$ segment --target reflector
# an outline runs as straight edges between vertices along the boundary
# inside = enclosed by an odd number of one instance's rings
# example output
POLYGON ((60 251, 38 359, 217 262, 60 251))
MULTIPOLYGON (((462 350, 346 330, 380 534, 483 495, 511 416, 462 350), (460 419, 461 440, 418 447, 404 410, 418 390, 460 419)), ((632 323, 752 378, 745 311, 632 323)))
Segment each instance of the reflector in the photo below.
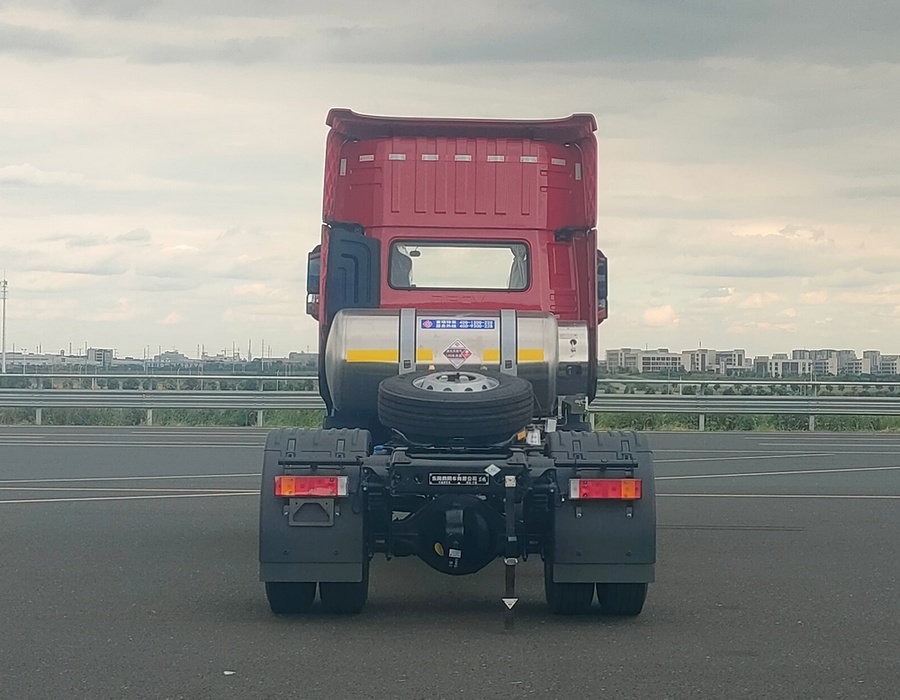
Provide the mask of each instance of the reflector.
POLYGON ((275 476, 275 495, 282 497, 336 497, 348 495, 348 476, 291 476, 275 476))
POLYGON ((569 484, 570 488, 569 499, 582 500, 598 499, 619 500, 636 500, 642 498, 642 483, 640 479, 570 479, 569 484))

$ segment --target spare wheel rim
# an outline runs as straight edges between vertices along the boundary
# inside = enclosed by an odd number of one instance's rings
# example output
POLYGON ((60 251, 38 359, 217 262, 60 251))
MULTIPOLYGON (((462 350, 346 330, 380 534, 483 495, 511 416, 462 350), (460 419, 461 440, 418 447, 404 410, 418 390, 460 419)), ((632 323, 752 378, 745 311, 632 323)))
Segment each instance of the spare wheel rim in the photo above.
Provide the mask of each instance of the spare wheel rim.
POLYGON ((450 371, 435 372, 413 380, 413 386, 426 391, 457 393, 479 393, 497 388, 500 384, 498 379, 476 372, 456 370, 450 371))

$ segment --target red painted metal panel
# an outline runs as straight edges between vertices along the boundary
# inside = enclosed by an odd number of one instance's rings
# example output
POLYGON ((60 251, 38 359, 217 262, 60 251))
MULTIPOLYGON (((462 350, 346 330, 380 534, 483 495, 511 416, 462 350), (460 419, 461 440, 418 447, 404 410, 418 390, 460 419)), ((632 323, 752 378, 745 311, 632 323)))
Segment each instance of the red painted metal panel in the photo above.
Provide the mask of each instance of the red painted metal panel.
POLYGON ((458 140, 392 139, 385 141, 347 142, 339 151, 338 166, 327 170, 326 186, 333 187, 327 199, 332 210, 328 221, 353 221, 367 228, 375 226, 477 226, 485 228, 511 228, 555 230, 562 227, 591 228, 594 220, 585 213, 589 197, 585 179, 576 179, 576 167, 581 167, 581 160, 570 157, 579 153, 561 146, 530 141, 473 139, 460 144, 458 140))
POLYGON ((331 125, 326 152, 324 215, 326 221, 353 221, 366 226, 477 226, 488 228, 556 229, 562 227, 593 228, 596 218, 596 171, 589 161, 596 157, 595 124, 591 115, 576 115, 567 119, 542 121, 433 120, 366 117, 335 109, 328 120, 331 125))
POLYGON ((324 220, 360 223, 368 235, 381 241, 382 269, 387 270, 390 241, 399 238, 485 239, 522 240, 530 246, 531 283, 527 291, 452 291, 382 288, 381 305, 387 308, 411 307, 441 309, 473 308, 553 311, 561 320, 583 320, 595 330, 595 268, 597 185, 595 122, 591 115, 576 115, 564 119, 540 121, 506 120, 398 119, 358 115, 348 110, 331 110, 327 122, 331 127, 326 145, 324 220), (562 228, 570 229, 559 241, 553 233, 562 228))

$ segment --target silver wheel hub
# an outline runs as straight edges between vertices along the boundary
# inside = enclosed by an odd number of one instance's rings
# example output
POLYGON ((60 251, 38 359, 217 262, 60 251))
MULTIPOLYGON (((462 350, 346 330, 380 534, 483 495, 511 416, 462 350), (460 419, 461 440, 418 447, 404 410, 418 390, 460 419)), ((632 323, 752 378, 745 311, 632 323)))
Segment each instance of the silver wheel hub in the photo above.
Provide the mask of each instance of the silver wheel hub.
POLYGON ((480 373, 468 371, 449 371, 432 373, 414 380, 413 385, 420 389, 428 391, 459 393, 474 393, 488 391, 499 386, 499 380, 480 373))

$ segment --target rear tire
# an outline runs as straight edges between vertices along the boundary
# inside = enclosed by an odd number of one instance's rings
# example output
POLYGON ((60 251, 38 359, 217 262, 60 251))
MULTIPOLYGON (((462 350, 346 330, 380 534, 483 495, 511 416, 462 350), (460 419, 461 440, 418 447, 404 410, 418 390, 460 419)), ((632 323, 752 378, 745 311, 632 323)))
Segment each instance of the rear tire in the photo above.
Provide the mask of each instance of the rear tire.
POLYGON ((391 376, 380 382, 378 390, 378 412, 380 423, 404 433, 408 438, 424 441, 461 438, 495 442, 507 439, 532 421, 534 410, 534 401, 531 383, 517 376, 483 371, 473 371, 462 369, 454 371, 425 371, 391 376))
POLYGON ((363 565, 363 579, 359 582, 319 582, 320 600, 325 611, 332 614, 359 614, 367 601, 368 595, 369 573, 369 562, 366 558, 363 565))
POLYGON ((266 595, 272 612, 279 615, 290 615, 308 612, 314 601, 316 593, 316 582, 265 582, 266 595))
POLYGON ((614 616, 637 616, 642 610, 646 598, 648 587, 648 583, 596 583, 598 599, 602 614, 614 616))
POLYGON ((544 578, 546 599, 552 613, 559 615, 572 615, 585 614, 590 610, 594 595, 594 583, 557 583, 552 580, 552 562, 545 559, 544 564, 544 578))

